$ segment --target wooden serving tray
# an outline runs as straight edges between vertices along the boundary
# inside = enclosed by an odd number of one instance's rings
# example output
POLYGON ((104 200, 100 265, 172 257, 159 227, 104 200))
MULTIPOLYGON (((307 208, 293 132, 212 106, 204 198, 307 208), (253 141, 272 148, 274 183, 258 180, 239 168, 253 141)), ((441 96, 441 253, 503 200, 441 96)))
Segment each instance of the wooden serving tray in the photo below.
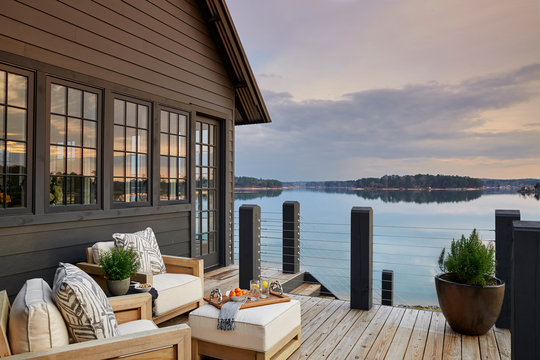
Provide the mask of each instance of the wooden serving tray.
MULTIPOLYGON (((261 306, 290 301, 291 300, 288 296, 272 292, 271 291, 268 298, 260 298, 256 302, 249 299, 239 308, 243 309, 261 306)), ((217 303, 217 299, 213 298, 211 302, 208 297, 204 297, 203 299, 212 305, 219 309, 226 303, 230 300, 228 296, 224 295, 222 297, 222 303, 220 304, 217 303)))

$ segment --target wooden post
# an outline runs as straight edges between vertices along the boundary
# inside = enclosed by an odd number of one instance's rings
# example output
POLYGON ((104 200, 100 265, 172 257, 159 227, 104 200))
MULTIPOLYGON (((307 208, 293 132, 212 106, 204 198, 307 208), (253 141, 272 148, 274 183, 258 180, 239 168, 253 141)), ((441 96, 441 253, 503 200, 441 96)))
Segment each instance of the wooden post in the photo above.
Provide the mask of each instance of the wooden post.
POLYGON ((512 284, 511 279, 511 269, 512 243, 513 239, 512 228, 512 222, 516 220, 520 220, 520 210, 495 210, 495 226, 496 270, 496 276, 505 282, 505 291, 504 300, 500 314, 495 326, 499 328, 509 329, 511 325, 510 320, 511 307, 510 298, 512 284))
POLYGON ((372 305, 372 273, 373 265, 372 261, 373 257, 373 211, 371 207, 353 207, 351 213, 351 249, 350 253, 351 259, 351 264, 350 268, 351 274, 350 307, 354 309, 367 310, 371 309, 372 305))
POLYGON ((250 285, 250 280, 259 279, 261 266, 260 257, 260 221, 261 211, 259 205, 242 205, 239 209, 239 287, 245 289, 249 289, 250 285))
POLYGON ((300 204, 296 201, 287 201, 283 203, 282 210, 283 247, 282 256, 282 272, 294 274, 300 272, 300 204))
POLYGON ((513 245, 511 303, 511 359, 540 359, 540 221, 513 221, 513 245))
POLYGON ((381 299, 381 304, 384 305, 393 306, 393 283, 394 274, 393 270, 382 270, 382 276, 381 299))

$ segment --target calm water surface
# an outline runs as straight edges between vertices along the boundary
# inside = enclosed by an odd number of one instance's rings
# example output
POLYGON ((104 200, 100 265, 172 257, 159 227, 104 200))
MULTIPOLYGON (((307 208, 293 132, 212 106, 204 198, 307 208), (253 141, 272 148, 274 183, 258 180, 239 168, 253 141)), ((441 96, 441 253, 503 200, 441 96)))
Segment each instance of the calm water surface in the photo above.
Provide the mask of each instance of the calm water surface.
MULTIPOLYGON (((385 269, 394 270, 394 303, 412 305, 437 305, 433 276, 439 272, 437 260, 442 248, 448 246, 452 239, 470 234, 473 228, 479 229, 481 240, 494 240, 495 209, 520 209, 522 220, 540 220, 540 201, 533 196, 523 196, 513 192, 449 191, 382 191, 378 192, 346 191, 285 190, 236 193, 235 210, 244 204, 258 204, 262 210, 261 253, 263 265, 281 268, 281 210, 284 201, 300 201, 301 222, 301 269, 308 271, 339 298, 349 299, 350 277, 350 211, 353 206, 367 206, 373 208, 374 235, 374 262, 373 266, 374 302, 380 303, 381 271, 385 269)), ((236 213, 236 228, 238 228, 238 213, 236 213)), ((236 241, 239 232, 235 230, 236 241)), ((237 258, 238 243, 235 248, 237 258)))

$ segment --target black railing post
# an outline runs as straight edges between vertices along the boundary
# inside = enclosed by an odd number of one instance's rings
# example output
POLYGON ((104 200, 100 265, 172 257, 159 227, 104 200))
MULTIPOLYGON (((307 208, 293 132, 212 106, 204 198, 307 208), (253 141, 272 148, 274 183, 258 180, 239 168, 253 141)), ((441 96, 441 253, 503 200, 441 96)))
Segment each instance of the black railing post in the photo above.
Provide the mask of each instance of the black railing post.
POLYGON ((282 227, 283 231, 282 270, 283 273, 298 273, 300 269, 300 205, 298 201, 287 201, 283 203, 282 210, 282 227))
POLYGON ((259 278, 261 265, 260 258, 260 221, 261 211, 259 205, 242 205, 239 209, 239 287, 245 289, 250 289, 250 280, 259 278))
POLYGON ((512 284, 511 279, 511 271, 512 241, 513 241, 512 226, 513 221, 520 220, 520 210, 495 210, 495 237, 496 259, 496 276, 505 282, 505 291, 504 300, 499 318, 497 319, 496 326, 500 328, 510 329, 510 319, 511 308, 510 297, 512 284))
POLYGON ((353 207, 351 213, 351 249, 350 253, 351 259, 351 264, 350 268, 351 274, 350 303, 350 307, 355 309, 368 310, 372 308, 372 272, 373 266, 372 262, 373 254, 373 211, 371 207, 353 207))
POLYGON ((511 305, 511 359, 540 359, 540 221, 513 221, 513 244, 511 305))
POLYGON ((393 270, 382 270, 382 275, 381 298, 381 304, 384 305, 393 306, 393 292, 394 274, 393 270))

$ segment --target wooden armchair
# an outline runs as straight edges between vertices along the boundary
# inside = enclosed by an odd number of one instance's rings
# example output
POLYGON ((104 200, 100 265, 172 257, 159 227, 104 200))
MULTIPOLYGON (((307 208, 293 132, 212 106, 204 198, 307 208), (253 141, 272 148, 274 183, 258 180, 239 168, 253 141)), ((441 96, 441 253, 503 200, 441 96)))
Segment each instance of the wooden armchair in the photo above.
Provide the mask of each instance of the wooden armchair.
MULTIPOLYGON (((11 356, 7 333, 7 323, 9 315, 10 306, 6 291, 0 291, 0 357, 8 357, 8 359, 58 359, 62 360, 109 359, 121 357, 127 359, 148 359, 152 358, 167 359, 183 359, 187 360, 191 358, 191 329, 185 324, 172 326, 164 328, 151 330, 99 340, 95 340, 72 344, 43 351, 25 353, 11 356)), ((119 324, 130 321, 151 319, 151 296, 147 294, 141 294, 110 298, 108 299, 115 313, 119 324)))
MULTIPOLYGON (((158 298, 156 301, 156 315, 152 318, 156 324, 160 323, 199 307, 204 303, 203 299, 204 293, 204 263, 202 259, 198 259, 181 257, 176 256, 162 255, 166 268, 167 274, 154 275, 143 273, 138 273, 130 279, 133 281, 152 284, 158 292, 158 298), (170 291, 169 284, 175 281, 169 274, 183 274, 192 276, 197 278, 201 286, 189 287, 190 291, 196 291, 195 296, 190 296, 185 302, 170 291), (176 296, 174 308, 165 307, 165 311, 159 311, 157 301, 166 301, 170 303, 171 299, 165 299, 172 296, 176 296), (169 278, 164 281, 164 277, 169 278)), ((87 262, 81 262, 76 264, 79 268, 89 274, 100 286, 103 290, 107 290, 107 287, 103 269, 93 260, 92 248, 86 248, 87 262)), ((183 286, 176 284, 176 287, 183 286)))

